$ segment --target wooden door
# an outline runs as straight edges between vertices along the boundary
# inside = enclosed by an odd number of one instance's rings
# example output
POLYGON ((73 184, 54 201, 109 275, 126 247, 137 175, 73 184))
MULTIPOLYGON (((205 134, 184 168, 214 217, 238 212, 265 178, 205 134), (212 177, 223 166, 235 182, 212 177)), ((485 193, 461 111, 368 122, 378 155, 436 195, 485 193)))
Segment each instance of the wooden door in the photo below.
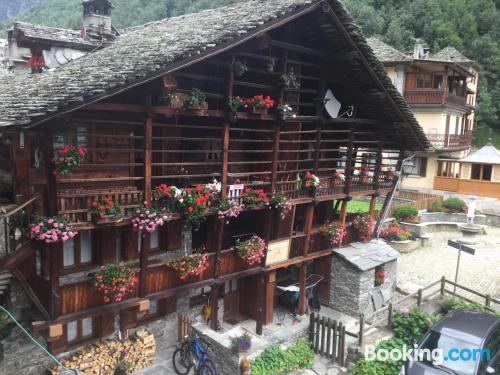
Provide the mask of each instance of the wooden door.
POLYGON ((405 91, 408 90, 415 90, 416 88, 416 73, 407 73, 405 83, 405 91))
POLYGON ((332 256, 327 257, 323 257, 315 260, 314 265, 314 273, 318 275, 323 276, 323 280, 318 284, 317 289, 319 291, 320 299, 321 304, 330 305, 330 290, 331 272, 331 268, 332 256))
POLYGON ((225 283, 224 304, 223 320, 229 319, 236 315, 240 313, 240 301, 239 294, 240 296, 238 285, 238 280, 230 280, 225 283))

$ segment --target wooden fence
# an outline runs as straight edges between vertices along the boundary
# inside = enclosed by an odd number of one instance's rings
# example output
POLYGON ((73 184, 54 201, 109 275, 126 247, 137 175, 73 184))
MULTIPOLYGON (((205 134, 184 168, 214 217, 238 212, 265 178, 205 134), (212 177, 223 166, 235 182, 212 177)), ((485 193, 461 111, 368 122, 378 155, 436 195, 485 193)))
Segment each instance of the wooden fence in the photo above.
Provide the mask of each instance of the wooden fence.
POLYGON ((316 353, 331 359, 343 366, 345 365, 345 351, 346 353, 345 343, 346 329, 342 322, 338 322, 315 313, 310 314, 309 336, 309 340, 312 345, 315 352, 316 353))
POLYGON ((459 290, 467 292, 484 299, 484 305, 490 307, 494 304, 500 306, 500 300, 493 298, 489 295, 482 294, 471 289, 448 280, 443 276, 441 279, 423 288, 396 301, 391 302, 386 306, 368 315, 360 316, 358 335, 347 332, 347 334, 358 338, 358 345, 362 346, 364 342, 364 337, 369 330, 378 326, 382 326, 385 322, 387 327, 392 327, 394 311, 396 306, 402 306, 406 307, 421 306, 425 299, 429 299, 439 293, 442 296, 449 294, 462 299, 468 302, 477 303, 477 301, 473 301, 459 294, 459 290), (384 313, 388 315, 375 321, 370 320, 384 313), (447 289, 447 284, 457 289, 455 290, 447 289), (408 301, 413 298, 417 300, 408 301))
POLYGON ((180 314, 178 314, 178 340, 179 342, 183 342, 189 334, 189 331, 191 326, 193 322, 191 319, 184 315, 180 314))
POLYGON ((393 202, 387 213, 387 217, 392 217, 395 211, 399 206, 404 205, 409 205, 414 207, 418 210, 424 210, 431 207, 433 202, 437 201, 443 204, 443 196, 434 194, 426 193, 410 190, 400 190, 396 192, 395 197, 399 199, 404 201, 393 202))

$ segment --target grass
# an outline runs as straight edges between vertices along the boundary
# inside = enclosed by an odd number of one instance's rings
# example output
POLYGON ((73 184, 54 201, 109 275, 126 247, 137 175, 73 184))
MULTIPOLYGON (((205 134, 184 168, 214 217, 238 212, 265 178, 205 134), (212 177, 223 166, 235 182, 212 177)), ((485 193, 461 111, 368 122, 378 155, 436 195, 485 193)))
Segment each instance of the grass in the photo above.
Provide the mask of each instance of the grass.
POLYGON ((476 129, 476 133, 474 141, 474 147, 480 148, 484 146, 487 142, 490 137, 494 146, 498 149, 500 149, 500 130, 496 129, 491 129, 485 126, 483 126, 476 129))
MULTIPOLYGON (((356 213, 358 212, 365 213, 369 212, 369 202, 357 200, 352 200, 348 202, 347 211, 350 213, 356 213)), ((377 202, 375 210, 379 210, 382 208, 382 204, 378 203, 377 202)))

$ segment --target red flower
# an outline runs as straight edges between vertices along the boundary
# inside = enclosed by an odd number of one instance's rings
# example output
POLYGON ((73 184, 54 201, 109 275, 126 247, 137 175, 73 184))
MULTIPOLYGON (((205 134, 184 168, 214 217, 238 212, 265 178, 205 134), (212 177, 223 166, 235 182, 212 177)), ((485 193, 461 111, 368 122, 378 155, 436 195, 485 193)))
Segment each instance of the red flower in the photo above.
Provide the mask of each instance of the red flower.
POLYGON ((95 201, 93 202, 92 203, 92 207, 96 208, 98 205, 99 204, 95 201))
POLYGON ((196 192, 199 193, 201 192, 201 187, 198 183, 196 186, 196 192))
POLYGON ((189 206, 191 207, 188 207, 188 212, 191 213, 193 212, 193 207, 189 206))

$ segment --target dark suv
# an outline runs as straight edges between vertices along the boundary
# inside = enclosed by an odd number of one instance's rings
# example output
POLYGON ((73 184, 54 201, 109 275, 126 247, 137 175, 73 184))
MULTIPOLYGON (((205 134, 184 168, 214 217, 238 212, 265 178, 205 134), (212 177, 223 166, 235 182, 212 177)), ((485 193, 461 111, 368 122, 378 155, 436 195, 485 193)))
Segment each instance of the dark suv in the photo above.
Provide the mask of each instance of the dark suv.
POLYGON ((418 361, 408 360, 400 371, 400 375, 444 375, 448 374, 459 375, 485 375, 493 374, 500 375, 500 320, 495 315, 476 311, 459 310, 448 314, 428 331, 418 344, 418 349, 427 349, 431 351, 435 349, 441 349, 444 357, 442 363, 435 363, 428 355, 421 355, 418 361), (489 350, 489 360, 487 353, 481 349, 489 350))

